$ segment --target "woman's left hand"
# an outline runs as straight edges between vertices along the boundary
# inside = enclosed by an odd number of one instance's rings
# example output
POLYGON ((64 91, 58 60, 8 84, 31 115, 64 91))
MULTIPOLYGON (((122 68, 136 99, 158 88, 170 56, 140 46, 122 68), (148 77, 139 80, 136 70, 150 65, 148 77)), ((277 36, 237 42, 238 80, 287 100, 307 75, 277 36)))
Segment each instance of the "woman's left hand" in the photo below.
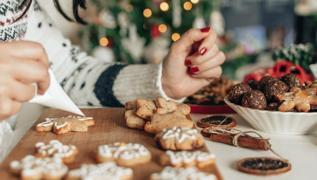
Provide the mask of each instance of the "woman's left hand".
POLYGON ((178 99, 189 96, 193 94, 202 88, 210 83, 210 79, 214 78, 218 78, 221 76, 222 72, 221 66, 225 60, 225 56, 223 52, 219 50, 216 44, 217 36, 215 32, 208 27, 201 29, 192 29, 183 34, 181 38, 172 45, 169 53, 165 59, 163 63, 162 85, 165 92, 168 96, 174 99, 178 99), (197 51, 189 56, 191 52, 193 43, 201 41, 197 51))

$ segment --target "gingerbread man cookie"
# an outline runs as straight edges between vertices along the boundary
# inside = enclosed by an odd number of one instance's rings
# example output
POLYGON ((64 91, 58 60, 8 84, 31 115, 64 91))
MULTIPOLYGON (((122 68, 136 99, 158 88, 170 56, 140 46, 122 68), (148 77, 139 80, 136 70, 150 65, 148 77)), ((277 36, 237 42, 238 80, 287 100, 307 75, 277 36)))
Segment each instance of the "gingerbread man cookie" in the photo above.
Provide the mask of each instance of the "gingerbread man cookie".
POLYGON ((46 118, 44 122, 37 124, 36 129, 38 131, 51 131, 55 133, 56 134, 62 134, 67 133, 71 131, 78 132, 86 132, 88 131, 88 127, 91 126, 95 125, 95 121, 92 117, 88 117, 74 116, 71 115, 69 116, 57 118, 46 118))
POLYGON ((136 107, 137 107, 136 111, 136 115, 146 120, 146 119, 150 119, 154 113, 154 112, 156 109, 156 107, 153 101, 152 100, 138 99, 136 101, 136 107))
POLYGON ((36 143, 35 148, 35 155, 38 157, 49 157, 60 158, 62 159, 64 163, 70 163, 74 161, 76 156, 78 153, 78 149, 73 145, 65 145, 60 142, 61 141, 56 140, 52 140, 47 144, 40 142, 36 143))
POLYGON ((203 168, 214 163, 215 159, 215 155, 208 152, 196 151, 180 151, 176 152, 172 151, 168 151, 160 157, 160 161, 162 165, 166 165, 176 167, 190 167, 195 166, 199 168, 203 168))
POLYGON ((136 115, 134 110, 128 110, 125 112, 125 116, 126 124, 129 128, 139 129, 143 129, 145 124, 145 120, 141 118, 136 115))
POLYGON ((297 88, 293 88, 291 92, 289 92, 282 94, 278 95, 278 98, 280 102, 282 102, 278 108, 278 110, 283 112, 292 111, 295 109, 297 111, 302 112, 306 112, 310 111, 312 105, 317 105, 317 88, 310 88, 302 90, 303 89, 297 88))
POLYGON ((163 98, 160 98, 160 97, 155 100, 155 104, 157 108, 156 111, 156 113, 161 114, 165 114, 173 112, 177 110, 177 103, 172 101, 168 101, 163 98))
POLYGON ((69 172, 66 179, 69 180, 75 180, 79 179, 88 180, 101 180, 105 179, 114 180, 129 180, 133 178, 133 173, 132 169, 128 168, 121 167, 112 162, 107 162, 109 163, 105 163, 93 165, 83 164, 80 168, 69 171, 69 172))
POLYGON ((116 143, 108 145, 103 145, 99 146, 98 150, 97 157, 98 162, 102 162, 115 161, 118 165, 130 167, 139 164, 141 164, 149 162, 151 158, 151 154, 149 150, 144 146, 140 144, 132 143, 124 144, 126 143, 116 143))
POLYGON ((189 128, 174 127, 172 128, 168 128, 157 134, 155 138, 163 149, 170 150, 191 150, 195 149, 200 148, 204 145, 204 141, 203 137, 199 132, 197 129, 189 128))
POLYGON ((178 168, 166 167, 159 173, 155 173, 150 176, 150 180, 215 180, 217 179, 215 175, 206 173, 198 170, 198 169, 193 167, 189 168, 178 168))
POLYGON ((68 170, 67 166, 65 166, 60 158, 38 158, 34 156, 30 155, 29 155, 25 157, 20 161, 12 161, 10 164, 10 170, 15 174, 20 175, 21 179, 62 179, 67 172, 68 170))
POLYGON ((176 111, 172 113, 162 114, 154 114, 151 119, 151 120, 146 122, 144 126, 144 130, 147 132, 152 133, 158 133, 162 131, 163 129, 167 128, 171 128, 175 126, 179 127, 192 128, 194 125, 193 121, 189 119, 182 113, 178 111, 176 111))

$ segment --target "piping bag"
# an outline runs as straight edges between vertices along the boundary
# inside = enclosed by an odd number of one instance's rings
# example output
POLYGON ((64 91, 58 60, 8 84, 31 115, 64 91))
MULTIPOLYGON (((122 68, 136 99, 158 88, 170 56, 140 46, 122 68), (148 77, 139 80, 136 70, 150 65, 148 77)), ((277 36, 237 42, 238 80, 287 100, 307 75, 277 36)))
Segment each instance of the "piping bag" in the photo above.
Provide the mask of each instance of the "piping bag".
POLYGON ((49 71, 50 79, 50 83, 49 87, 45 93, 44 95, 40 95, 36 94, 29 102, 30 103, 34 103, 39 104, 44 106, 58 109, 62 110, 76 114, 83 116, 85 116, 82 111, 78 108, 70 98, 64 91, 57 81, 52 71, 50 69, 49 71))

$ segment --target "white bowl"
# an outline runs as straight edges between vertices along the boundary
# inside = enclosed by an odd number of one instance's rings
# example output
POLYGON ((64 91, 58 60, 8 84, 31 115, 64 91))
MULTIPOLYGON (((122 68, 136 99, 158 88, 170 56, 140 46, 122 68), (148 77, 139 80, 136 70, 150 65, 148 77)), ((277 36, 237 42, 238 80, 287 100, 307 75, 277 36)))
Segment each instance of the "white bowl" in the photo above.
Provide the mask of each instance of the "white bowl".
POLYGON ((232 103, 225 97, 225 103, 248 122, 251 126, 258 130, 269 133, 274 134, 297 135, 301 135, 306 134, 312 132, 317 129, 317 113, 315 112, 308 113, 292 112, 288 112, 270 111, 253 109, 245 107, 232 103))

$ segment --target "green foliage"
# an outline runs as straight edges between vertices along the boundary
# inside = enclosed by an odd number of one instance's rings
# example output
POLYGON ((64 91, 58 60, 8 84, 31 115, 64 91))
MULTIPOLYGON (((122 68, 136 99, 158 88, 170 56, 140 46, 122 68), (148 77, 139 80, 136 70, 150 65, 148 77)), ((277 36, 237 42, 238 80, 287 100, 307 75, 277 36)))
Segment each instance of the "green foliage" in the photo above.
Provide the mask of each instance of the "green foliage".
POLYGON ((184 2, 191 2, 188 0, 180 0, 180 4, 177 6, 181 8, 181 16, 182 20, 180 26, 173 26, 173 9, 174 11, 173 1, 145 0, 92 0, 91 3, 97 7, 98 12, 107 11, 111 13, 114 18, 117 26, 113 28, 107 28, 100 24, 99 25, 93 24, 87 25, 83 30, 82 34, 88 34, 88 38, 84 38, 82 39, 90 42, 84 42, 82 43, 87 44, 90 51, 99 46, 99 39, 104 36, 110 39, 113 45, 112 47, 116 58, 116 60, 131 63, 138 61, 133 59, 130 53, 122 45, 122 39, 129 37, 129 33, 122 33, 122 27, 120 27, 118 18, 120 14, 124 13, 128 19, 129 25, 135 25, 137 28, 137 32, 140 37, 145 40, 145 45, 150 44, 153 40, 151 32, 154 26, 158 26, 160 24, 165 24, 168 28, 167 32, 160 34, 161 37, 168 39, 170 43, 172 42, 171 38, 171 34, 175 32, 181 34, 191 28, 196 17, 199 16, 203 17, 206 23, 209 24, 210 15, 216 5, 217 0, 200 0, 197 4, 193 4, 193 8, 189 11, 184 10, 183 6, 184 2), (168 11, 162 11, 159 6, 160 2, 166 2, 170 5, 168 11), (143 16, 143 11, 147 8, 151 9, 152 13, 151 17, 147 18, 143 16))
POLYGON ((283 60, 287 60, 295 64, 302 66, 305 70, 310 71, 309 65, 315 63, 315 60, 313 59, 314 53, 314 49, 312 45, 310 44, 300 44, 294 45, 294 44, 289 47, 285 48, 283 48, 278 50, 273 53, 273 59, 276 60, 282 59, 283 60))

